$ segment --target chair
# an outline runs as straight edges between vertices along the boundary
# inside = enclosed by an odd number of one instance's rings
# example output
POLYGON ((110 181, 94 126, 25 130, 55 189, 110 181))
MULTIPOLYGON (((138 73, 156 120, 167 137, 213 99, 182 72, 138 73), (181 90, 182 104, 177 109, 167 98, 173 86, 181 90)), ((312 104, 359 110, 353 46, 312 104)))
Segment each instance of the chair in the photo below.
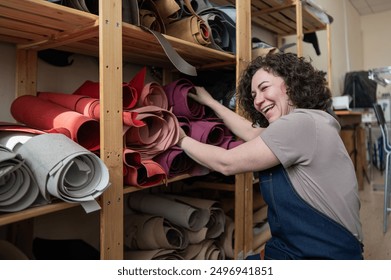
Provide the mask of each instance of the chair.
POLYGON ((390 164, 391 156, 390 158, 391 152, 391 145, 389 141, 389 137, 388 130, 385 119, 383 110, 380 104, 374 103, 373 106, 374 110, 381 132, 383 140, 383 144, 385 159, 385 164, 386 164, 385 168, 384 191, 384 196, 383 219, 383 232, 386 233, 387 229, 388 215, 391 211, 390 204, 389 206, 390 200, 389 188, 390 178, 390 170, 391 166, 390 164))

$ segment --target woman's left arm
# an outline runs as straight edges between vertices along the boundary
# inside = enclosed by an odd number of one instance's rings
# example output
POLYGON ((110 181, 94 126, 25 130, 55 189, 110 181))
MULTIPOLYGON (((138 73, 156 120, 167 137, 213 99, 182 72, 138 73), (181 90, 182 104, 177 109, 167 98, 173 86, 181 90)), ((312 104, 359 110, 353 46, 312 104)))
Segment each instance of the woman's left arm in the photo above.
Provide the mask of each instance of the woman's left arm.
POLYGON ((276 156, 274 154, 264 142, 261 137, 257 137, 234 148, 227 150, 221 147, 211 145, 202 143, 187 136, 185 136, 179 141, 178 145, 185 151, 187 155, 198 163, 210 169, 221 173, 225 175, 231 175, 246 172, 252 172, 267 169, 280 163, 276 156))

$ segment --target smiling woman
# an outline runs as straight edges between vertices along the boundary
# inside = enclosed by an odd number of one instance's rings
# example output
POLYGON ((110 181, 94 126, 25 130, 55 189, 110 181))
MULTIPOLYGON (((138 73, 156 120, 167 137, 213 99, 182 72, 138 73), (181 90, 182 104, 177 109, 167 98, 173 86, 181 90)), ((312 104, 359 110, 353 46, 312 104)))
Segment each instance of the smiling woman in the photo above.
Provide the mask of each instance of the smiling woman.
POLYGON ((259 172, 260 186, 263 197, 268 205, 268 220, 272 235, 265 247, 265 259, 362 259, 362 233, 359 212, 360 207, 357 184, 354 167, 339 134, 340 126, 338 122, 330 112, 331 94, 327 86, 324 72, 314 69, 310 62, 289 53, 276 53, 254 59, 243 73, 237 90, 238 100, 244 112, 245 118, 240 116, 217 101, 203 88, 196 86, 196 93, 189 93, 190 97, 202 104, 210 107, 232 132, 246 142, 232 149, 228 150, 198 142, 187 135, 182 130, 178 145, 194 160, 210 169, 227 175, 245 172, 259 172))

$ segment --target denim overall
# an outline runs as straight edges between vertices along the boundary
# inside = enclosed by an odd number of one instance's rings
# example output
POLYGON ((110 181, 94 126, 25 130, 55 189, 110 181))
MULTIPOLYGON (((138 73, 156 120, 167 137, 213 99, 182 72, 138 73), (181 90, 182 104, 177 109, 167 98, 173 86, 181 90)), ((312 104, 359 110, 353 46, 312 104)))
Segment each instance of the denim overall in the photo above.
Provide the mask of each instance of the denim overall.
POLYGON ((362 252, 362 243, 349 231, 344 227, 338 223, 317 210, 302 199, 295 190, 285 170, 282 165, 279 165, 259 173, 261 191, 264 199, 268 206, 268 221, 272 234, 272 238, 266 243, 265 250, 265 259, 285 260, 294 259, 335 259, 340 260, 347 259, 352 260, 363 259, 362 252))

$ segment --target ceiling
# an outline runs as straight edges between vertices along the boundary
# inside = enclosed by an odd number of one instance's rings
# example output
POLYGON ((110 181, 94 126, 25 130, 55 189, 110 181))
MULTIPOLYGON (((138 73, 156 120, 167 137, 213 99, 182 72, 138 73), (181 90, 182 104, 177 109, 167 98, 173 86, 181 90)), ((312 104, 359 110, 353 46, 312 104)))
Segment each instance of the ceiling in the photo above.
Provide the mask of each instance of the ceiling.
POLYGON ((360 15, 367 15, 374 14, 386 11, 391 10, 391 1, 389 0, 349 0, 350 2, 360 15))

